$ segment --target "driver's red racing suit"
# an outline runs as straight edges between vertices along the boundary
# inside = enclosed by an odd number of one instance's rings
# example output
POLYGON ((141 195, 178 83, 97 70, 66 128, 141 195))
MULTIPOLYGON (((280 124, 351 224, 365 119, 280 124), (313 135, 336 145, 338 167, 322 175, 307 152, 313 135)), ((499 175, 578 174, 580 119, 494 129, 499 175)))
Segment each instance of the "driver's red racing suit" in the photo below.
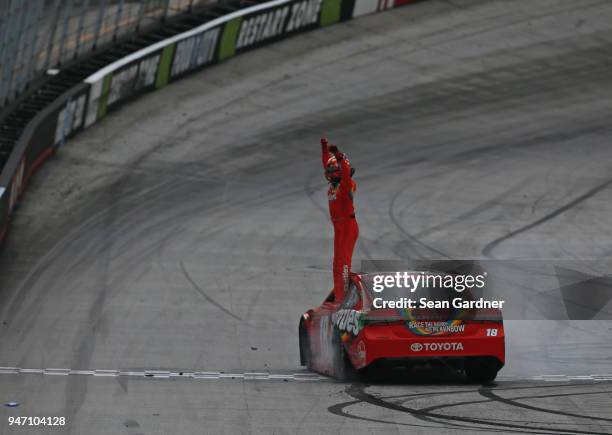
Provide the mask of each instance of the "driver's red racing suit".
MULTIPOLYGON (((357 185, 351 177, 351 170, 349 162, 339 153, 335 155, 341 167, 340 176, 340 181, 335 187, 331 182, 328 191, 329 210, 334 229, 334 252, 333 261, 334 297, 335 301, 341 301, 348 287, 349 276, 351 269, 353 251, 358 237, 359 230, 355 215, 353 200, 357 185)), ((331 155, 325 144, 322 148, 322 159, 324 170, 331 155)))

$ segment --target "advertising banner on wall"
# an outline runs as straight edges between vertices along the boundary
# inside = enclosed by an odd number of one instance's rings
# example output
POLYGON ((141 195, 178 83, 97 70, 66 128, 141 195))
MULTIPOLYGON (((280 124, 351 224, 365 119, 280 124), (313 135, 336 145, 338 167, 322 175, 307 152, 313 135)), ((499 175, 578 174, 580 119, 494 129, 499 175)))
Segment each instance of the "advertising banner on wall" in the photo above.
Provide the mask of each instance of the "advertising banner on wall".
POLYGON ((180 77, 188 73, 203 67, 212 63, 216 60, 216 53, 218 46, 221 27, 217 27, 185 39, 176 43, 172 64, 170 76, 172 80, 180 77))
POLYGON ((236 45, 236 52, 240 52, 277 39, 280 39, 288 35, 318 27, 323 0, 302 0, 300 1, 288 2, 279 6, 248 15, 241 20, 237 36, 236 45))
POLYGON ((91 85, 84 124, 86 128, 107 114, 108 110, 142 92, 157 89, 188 74, 231 57, 239 53, 282 39, 291 35, 352 18, 356 0, 276 0, 240 10, 214 20, 199 27, 141 50, 106 67, 85 81, 91 85))

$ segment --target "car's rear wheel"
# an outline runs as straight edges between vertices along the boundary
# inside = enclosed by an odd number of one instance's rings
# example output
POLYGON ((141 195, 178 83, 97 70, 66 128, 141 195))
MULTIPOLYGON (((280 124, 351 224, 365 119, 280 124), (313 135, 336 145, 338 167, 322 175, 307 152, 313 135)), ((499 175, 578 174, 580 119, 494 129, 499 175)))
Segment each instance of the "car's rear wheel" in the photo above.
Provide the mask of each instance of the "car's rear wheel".
POLYGON ((496 378, 498 371, 502 368, 500 363, 496 358, 490 357, 476 357, 474 358, 467 358, 464 366, 466 375, 469 381, 482 384, 489 384, 496 378))
POLYGON ((300 357, 301 365, 306 367, 307 369, 311 370, 312 366, 312 355, 309 336, 307 331, 305 327, 301 321, 299 329, 299 335, 300 357))
POLYGON ((352 365, 347 354, 339 332, 340 331, 334 331, 332 342, 333 353, 332 360, 334 377, 341 381, 349 381, 354 379, 356 375, 356 371, 352 365))

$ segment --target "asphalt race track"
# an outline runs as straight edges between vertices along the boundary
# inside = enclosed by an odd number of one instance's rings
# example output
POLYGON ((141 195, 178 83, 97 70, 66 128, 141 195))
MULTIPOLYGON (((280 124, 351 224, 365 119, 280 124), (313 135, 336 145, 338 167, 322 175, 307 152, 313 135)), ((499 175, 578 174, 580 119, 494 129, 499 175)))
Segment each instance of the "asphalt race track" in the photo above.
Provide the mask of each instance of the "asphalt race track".
POLYGON ((241 56, 130 103, 70 142, 32 179, 0 257, 0 366, 31 369, 30 373, 0 373, 0 402, 18 401, 19 408, 0 407, 0 433, 144 434, 325 433, 484 433, 589 434, 612 433, 612 321, 507 321, 507 363, 494 386, 482 387, 446 374, 422 373, 396 382, 344 384, 306 372, 299 366, 297 322, 303 311, 320 303, 331 287, 331 231, 317 141, 322 133, 344 146, 357 170, 360 235, 354 265, 361 259, 442 258, 603 258, 612 256, 612 2, 587 0, 491 1, 433 0, 315 31, 241 56), (53 429, 8 427, 7 417, 16 416, 66 416, 69 425, 53 429))

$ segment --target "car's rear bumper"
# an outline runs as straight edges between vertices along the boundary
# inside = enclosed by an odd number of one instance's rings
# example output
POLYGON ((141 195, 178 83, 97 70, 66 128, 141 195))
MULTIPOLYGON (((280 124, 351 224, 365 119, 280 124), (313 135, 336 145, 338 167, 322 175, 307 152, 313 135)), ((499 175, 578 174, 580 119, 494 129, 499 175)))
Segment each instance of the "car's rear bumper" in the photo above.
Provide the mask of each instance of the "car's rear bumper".
POLYGON ((370 332, 367 327, 352 344, 349 353, 351 361, 355 367, 359 369, 367 366, 380 359, 418 359, 422 360, 445 357, 455 358, 468 357, 495 357, 503 366, 505 362, 505 348, 503 327, 496 327, 498 336, 487 336, 484 328, 482 333, 464 336, 458 334, 446 336, 400 337, 387 332, 382 327, 370 332))

